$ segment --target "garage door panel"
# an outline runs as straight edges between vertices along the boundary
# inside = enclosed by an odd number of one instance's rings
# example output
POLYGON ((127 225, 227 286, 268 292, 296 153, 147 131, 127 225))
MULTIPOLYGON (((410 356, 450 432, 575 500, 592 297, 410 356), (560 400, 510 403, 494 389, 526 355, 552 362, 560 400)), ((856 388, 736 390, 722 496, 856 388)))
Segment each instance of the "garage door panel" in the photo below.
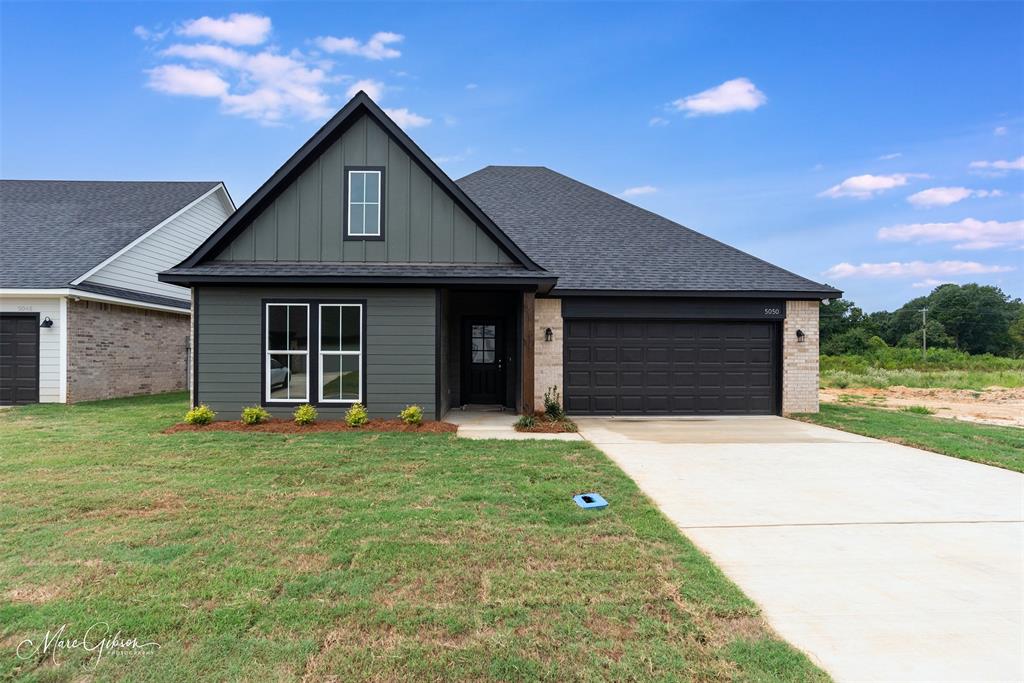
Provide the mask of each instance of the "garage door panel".
POLYGON ((0 313, 0 405, 34 403, 39 401, 38 383, 39 371, 39 326, 38 317, 34 314, 0 313))
POLYGON ((566 406, 569 411, 584 414, 769 414, 775 412, 777 388, 777 333, 775 324, 762 322, 591 320, 566 325, 573 337, 566 340, 566 406))

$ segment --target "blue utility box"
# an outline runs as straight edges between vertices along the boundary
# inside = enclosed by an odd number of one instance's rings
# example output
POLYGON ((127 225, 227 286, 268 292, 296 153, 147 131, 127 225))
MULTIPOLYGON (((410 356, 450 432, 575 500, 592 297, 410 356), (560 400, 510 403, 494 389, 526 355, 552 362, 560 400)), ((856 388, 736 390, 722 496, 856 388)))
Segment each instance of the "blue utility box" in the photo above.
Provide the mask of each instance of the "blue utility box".
POLYGON ((608 507, 608 503, 599 493, 585 493, 576 495, 573 499, 580 508, 587 509, 602 509, 608 507))

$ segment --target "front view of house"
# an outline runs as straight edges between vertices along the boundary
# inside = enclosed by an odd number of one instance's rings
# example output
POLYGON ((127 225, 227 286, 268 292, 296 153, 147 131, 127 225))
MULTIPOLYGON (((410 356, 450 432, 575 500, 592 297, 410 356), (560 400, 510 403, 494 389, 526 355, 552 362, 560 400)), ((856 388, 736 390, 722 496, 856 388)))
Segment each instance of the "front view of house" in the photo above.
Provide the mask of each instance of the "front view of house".
POLYGON ((183 263, 159 275, 162 281, 192 288, 194 403, 206 403, 224 419, 234 419, 244 406, 260 404, 282 417, 302 403, 313 403, 324 417, 340 417, 352 403, 362 402, 373 416, 392 416, 411 403, 439 419, 451 408, 469 404, 499 405, 522 412, 539 406, 546 388, 558 385, 570 414, 652 415, 759 414, 817 410, 818 362, 818 301, 842 292, 798 276, 544 167, 488 167, 454 182, 368 97, 361 92, 324 126, 183 263))

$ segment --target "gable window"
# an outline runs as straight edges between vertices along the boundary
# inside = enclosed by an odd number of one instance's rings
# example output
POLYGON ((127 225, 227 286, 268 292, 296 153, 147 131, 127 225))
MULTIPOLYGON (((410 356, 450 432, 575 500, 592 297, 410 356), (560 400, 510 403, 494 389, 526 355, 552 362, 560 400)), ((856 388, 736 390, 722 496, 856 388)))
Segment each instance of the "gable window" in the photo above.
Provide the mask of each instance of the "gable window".
POLYGON ((383 169, 379 168, 349 168, 347 172, 347 236, 355 238, 378 238, 382 237, 383 214, 382 207, 383 185, 383 169))
POLYGON ((354 403, 362 400, 363 308, 361 304, 320 304, 319 309, 319 382, 320 388, 319 401, 324 402, 354 403))
POLYGON ((267 304, 265 322, 265 397, 268 402, 298 402, 308 400, 309 304, 267 304))

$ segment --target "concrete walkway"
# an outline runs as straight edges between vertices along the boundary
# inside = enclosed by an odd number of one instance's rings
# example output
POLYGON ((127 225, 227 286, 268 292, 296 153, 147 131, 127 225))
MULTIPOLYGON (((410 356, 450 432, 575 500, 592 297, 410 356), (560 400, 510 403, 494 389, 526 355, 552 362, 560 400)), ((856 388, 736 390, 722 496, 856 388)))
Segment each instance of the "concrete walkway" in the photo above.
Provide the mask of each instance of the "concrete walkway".
POLYGON ((459 425, 457 436, 472 439, 540 440, 580 441, 584 439, 577 433, 540 433, 518 432, 513 427, 519 417, 516 413, 509 411, 504 412, 474 409, 453 409, 446 414, 445 421, 459 425))
POLYGON ((891 680, 1024 680, 1024 475, 786 419, 768 417, 674 420, 577 419, 582 434, 616 461, 684 532, 757 602, 776 631, 841 681, 891 680))

